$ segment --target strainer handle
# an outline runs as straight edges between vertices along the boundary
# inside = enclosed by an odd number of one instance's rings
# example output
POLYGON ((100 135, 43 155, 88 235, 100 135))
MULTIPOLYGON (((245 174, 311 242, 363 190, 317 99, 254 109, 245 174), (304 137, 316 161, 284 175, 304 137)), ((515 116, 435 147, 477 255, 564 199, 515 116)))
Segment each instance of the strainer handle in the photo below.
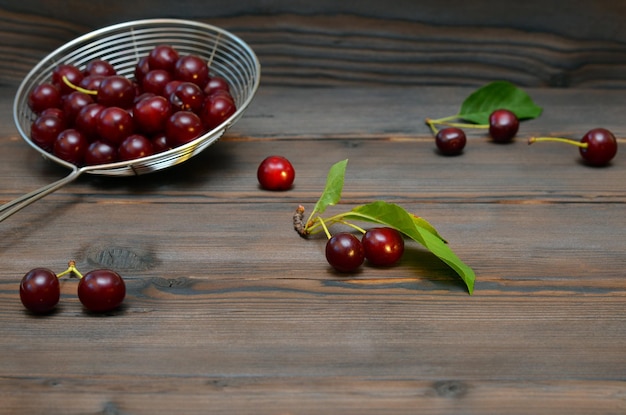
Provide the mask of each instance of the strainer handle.
POLYGON ((65 185, 73 181, 79 177, 83 171, 78 168, 74 168, 68 175, 63 178, 17 198, 5 204, 0 207, 0 222, 27 206, 41 198, 59 189, 65 185))

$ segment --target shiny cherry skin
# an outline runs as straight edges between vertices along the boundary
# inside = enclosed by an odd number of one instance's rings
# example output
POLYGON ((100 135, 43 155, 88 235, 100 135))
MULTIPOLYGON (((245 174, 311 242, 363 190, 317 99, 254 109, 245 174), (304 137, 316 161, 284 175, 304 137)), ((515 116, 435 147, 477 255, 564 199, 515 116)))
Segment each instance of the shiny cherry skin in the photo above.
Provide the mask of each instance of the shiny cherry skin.
POLYGON ((53 70, 52 77, 52 83, 58 87, 62 95, 66 95, 76 90, 64 82, 63 77, 65 77, 73 86, 79 85, 84 76, 83 72, 74 65, 66 64, 61 64, 56 66, 53 70))
POLYGON ((347 273, 355 272, 363 263, 365 258, 364 250, 360 240, 351 233, 343 232, 333 235, 327 242, 325 252, 326 258, 329 264, 336 270, 340 272, 347 273))
POLYGON ((361 240, 367 261, 374 266, 387 267, 395 265, 401 258, 404 252, 404 239, 401 233, 395 229, 387 227, 380 227, 367 230, 361 240))
POLYGON ((170 101, 163 96, 153 95, 142 99, 136 102, 133 107, 133 118, 137 131, 149 135, 155 134, 164 131, 166 123, 172 112, 172 107, 170 101))
POLYGON ((112 163, 118 161, 118 152, 117 148, 105 141, 97 140, 91 143, 90 143, 85 153, 84 160, 85 165, 98 165, 112 163))
POLYGON ((85 135, 88 140, 93 141, 98 137, 97 128, 98 118, 101 111, 105 109, 105 107, 98 103, 92 103, 82 108, 77 115, 75 119, 74 126, 85 135))
POLYGON ((131 115, 124 109, 117 107, 107 107, 100 112, 98 116, 97 129, 99 137, 116 145, 118 145, 128 136, 134 132, 134 122, 131 115))
POLYGON ((127 161, 149 156, 155 153, 152 142, 145 136, 138 134, 132 134, 125 139, 119 146, 118 152, 120 160, 127 161))
POLYGON ((289 160, 283 156, 273 155, 265 158, 260 164, 257 170, 257 178, 261 187, 266 190, 278 191, 287 190, 291 188, 295 179, 295 169, 289 160))
POLYGON ((466 144, 467 140, 465 132, 461 129, 456 127, 447 127, 438 131, 435 138, 436 145, 440 153, 444 155, 452 156, 461 154, 466 144))
POLYGON ((39 114, 46 109, 51 108, 61 108, 62 99, 61 92, 59 88, 51 83, 43 83, 36 86, 30 93, 27 101, 28 105, 33 112, 39 114))
POLYGON ((166 122, 165 133, 168 138, 168 140, 173 147, 187 143, 199 137, 205 131, 201 119, 195 113, 188 111, 179 111, 173 113, 166 122))
POLYGON ((236 106, 231 96, 225 92, 223 93, 215 93, 207 97, 204 101, 202 108, 200 112, 200 116, 206 128, 210 130, 218 126, 225 121, 236 112, 236 106))
POLYGON ((608 164, 614 157, 617 153, 617 141, 614 135, 609 130, 602 128, 596 128, 587 132, 581 140, 581 143, 587 143, 587 148, 579 148, 580 155, 586 163, 592 166, 603 166, 608 164))
POLYGON ((126 294, 125 282, 119 274, 111 270, 105 269, 91 271, 81 278, 78 285, 78 296, 80 301, 87 310, 94 312, 106 312, 111 311, 119 307, 122 303, 126 294))
POLYGON ((25 274, 21 281, 19 290, 20 294, 20 299, 23 305, 29 310, 36 313, 46 313, 52 311, 59 301, 60 297, 60 286, 59 281, 55 273, 46 268, 35 268, 25 274))
POLYGON ((228 82, 224 78, 217 76, 212 76, 209 80, 204 88, 204 92, 207 96, 212 94, 217 91, 221 91, 230 92, 230 86, 228 82))
POLYGON ((66 129, 66 122, 61 118, 54 115, 39 115, 31 125, 30 136, 31 140, 44 150, 51 151, 59 134, 66 129))
POLYGON ((85 136, 78 130, 72 128, 64 130, 60 133, 55 141, 54 146, 52 151, 55 156, 59 157, 59 158, 75 165, 82 165, 84 160, 85 153, 89 145, 89 142, 85 136))
POLYGON ((83 72, 85 76, 103 76, 103 77, 116 75, 116 69, 108 61, 101 59, 95 59, 87 63, 83 72))
POLYGON ((174 68, 174 79, 175 79, 185 82, 191 82, 197 85, 201 88, 205 87, 209 80, 209 69, 206 61, 199 56, 190 54, 190 55, 181 56, 177 61, 174 68))
POLYGON ((169 96, 170 102, 174 111, 190 111, 198 114, 203 105, 205 95, 201 88, 195 84, 190 82, 180 81, 176 86, 173 92, 169 96))
POLYGON ((149 60, 149 56, 144 56, 139 59, 139 60, 134 69, 134 75, 135 81, 141 84, 142 81, 145 75, 150 71, 149 60))
POLYGON ((179 58, 179 54, 177 50, 173 47, 169 45, 156 45, 149 53, 147 63, 150 69, 161 69, 173 73, 176 63, 179 58))
POLYGON ((149 71, 143 78, 141 82, 142 92, 148 92, 153 93, 157 95, 164 95, 164 89, 167 84, 172 81, 172 77, 169 71, 161 69, 155 69, 149 71))
POLYGON ((97 101, 102 105, 108 107, 116 106, 126 109, 132 106, 136 94, 136 90, 131 80, 126 77, 119 75, 112 75, 104 78, 100 83, 97 92, 97 101))
POLYGON ((512 141, 519 128, 519 119, 513 112, 505 109, 501 109, 491 112, 489 119, 489 133, 495 143, 507 143, 512 141))
POLYGON ((92 96, 79 91, 74 91, 64 96, 63 101, 63 105, 62 109, 66 120, 69 126, 73 125, 77 116, 81 109, 90 104, 94 103, 92 96))

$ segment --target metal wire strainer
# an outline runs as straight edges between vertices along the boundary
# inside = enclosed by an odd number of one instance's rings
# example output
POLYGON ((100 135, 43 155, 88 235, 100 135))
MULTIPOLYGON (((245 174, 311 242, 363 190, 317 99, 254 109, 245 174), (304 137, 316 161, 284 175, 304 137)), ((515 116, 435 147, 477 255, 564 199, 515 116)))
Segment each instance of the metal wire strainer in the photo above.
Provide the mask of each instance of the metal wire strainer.
POLYGON ((146 174, 179 164, 199 153, 219 139, 242 115, 254 97, 260 81, 260 64, 253 50, 242 40, 228 31, 211 25, 189 20, 171 19, 149 19, 122 23, 106 27, 83 35, 55 50, 35 66, 25 78, 17 91, 13 109, 16 126, 23 139, 46 158, 70 169, 70 173, 61 179, 22 196, 0 207, 0 222, 31 203, 71 182, 84 173, 113 176, 125 176, 146 174), (43 150, 30 139, 30 126, 35 117, 27 104, 29 92, 37 85, 49 80, 55 67, 60 64, 72 64, 82 69, 90 60, 103 59, 112 64, 120 75, 132 77, 137 61, 154 47, 161 44, 169 44, 182 54, 197 54, 209 62, 211 75, 222 77, 228 81, 238 110, 219 126, 191 142, 164 152, 135 160, 91 166, 77 167, 43 150))

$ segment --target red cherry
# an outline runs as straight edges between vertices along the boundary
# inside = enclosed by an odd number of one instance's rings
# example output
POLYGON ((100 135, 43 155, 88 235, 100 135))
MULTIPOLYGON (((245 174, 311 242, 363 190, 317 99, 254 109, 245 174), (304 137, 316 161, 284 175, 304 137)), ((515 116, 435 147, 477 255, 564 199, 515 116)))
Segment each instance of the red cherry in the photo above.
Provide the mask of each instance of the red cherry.
POLYGON ((202 135, 204 128, 200 119, 195 113, 188 111, 179 111, 172 114, 168 119, 166 123, 165 132, 168 139, 172 146, 178 146, 192 141, 202 135))
POLYGON ((363 236, 361 241, 364 249, 366 259, 374 266, 391 266, 397 263, 401 258, 404 252, 404 240, 400 232, 395 229, 386 227, 369 229, 363 236))
POLYGON ((43 313, 50 312, 57 304, 60 298, 60 285, 56 274, 50 270, 45 268, 35 268, 27 273, 22 279, 20 285, 20 299, 23 305, 29 310, 36 313, 43 313))
POLYGON ((163 96, 154 95, 140 100, 134 104, 133 111, 133 118, 139 132, 150 135, 163 131, 167 121, 172 112, 171 103, 163 96))
POLYGON ((51 108, 61 108, 61 92, 58 87, 50 83, 44 83, 36 86, 31 92, 28 97, 28 104, 32 111, 36 113, 40 113, 46 109, 51 108))
POLYGON ((85 153, 89 145, 89 142, 85 136, 79 131, 75 129, 67 129, 60 133, 55 141, 53 149, 53 154, 66 161, 76 165, 81 165, 83 162, 85 153))
POLYGON ((344 232, 333 235, 327 242, 325 252, 326 258, 329 264, 338 271, 348 273, 356 271, 361 266, 364 261, 364 251, 361 243, 357 237, 349 233, 344 232))
POLYGON ((261 162, 257 170, 257 178, 262 188, 269 190, 287 190, 292 187, 295 177, 295 170, 289 160, 284 157, 274 155, 266 158, 261 162))
POLYGON ((120 275, 110 270, 103 269, 92 271, 84 275, 80 280, 78 286, 78 298, 87 310, 95 312, 105 312, 114 310, 121 305, 125 297, 126 290, 124 281, 120 275))

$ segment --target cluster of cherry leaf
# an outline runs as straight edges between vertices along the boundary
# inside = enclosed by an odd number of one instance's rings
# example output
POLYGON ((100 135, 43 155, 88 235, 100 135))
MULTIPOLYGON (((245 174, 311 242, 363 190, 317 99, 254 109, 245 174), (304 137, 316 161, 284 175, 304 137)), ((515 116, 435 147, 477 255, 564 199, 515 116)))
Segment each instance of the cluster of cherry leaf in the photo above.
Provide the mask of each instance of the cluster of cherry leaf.
MULTIPOLYGON (((422 245, 454 270, 461 277, 471 295, 474 290, 475 272, 468 266, 452 251, 447 242, 428 221, 407 211, 399 205, 382 201, 376 201, 355 207, 349 210, 325 218, 321 216, 329 206, 335 205, 340 202, 348 159, 335 163, 329 170, 325 187, 308 218, 304 217, 305 210, 303 206, 298 206, 293 216, 294 229, 304 238, 317 233, 324 232, 328 235, 328 244, 333 242, 329 230, 332 225, 338 224, 350 226, 363 232, 367 232, 353 223, 358 221, 372 223, 395 230, 422 245)), ((343 254, 349 257, 355 255, 353 247, 346 246, 343 254)), ((332 260, 328 256, 327 248, 327 258, 332 266, 332 260)))
MULTIPOLYGON (((518 131, 520 120, 527 120, 539 117, 543 111, 526 92, 507 81, 494 81, 474 91, 463 102, 457 114, 436 119, 426 118, 425 122, 431 129, 435 137, 435 144, 442 155, 460 155, 466 145, 467 139, 464 129, 487 129, 493 141, 497 143, 507 143, 512 141, 518 131)), ((532 137, 528 140, 529 144, 545 141, 563 142, 577 146, 581 156, 585 163, 591 166, 599 167, 608 165, 617 153, 617 140, 612 132, 604 128, 592 128, 579 141, 571 138, 555 137, 532 137)))

